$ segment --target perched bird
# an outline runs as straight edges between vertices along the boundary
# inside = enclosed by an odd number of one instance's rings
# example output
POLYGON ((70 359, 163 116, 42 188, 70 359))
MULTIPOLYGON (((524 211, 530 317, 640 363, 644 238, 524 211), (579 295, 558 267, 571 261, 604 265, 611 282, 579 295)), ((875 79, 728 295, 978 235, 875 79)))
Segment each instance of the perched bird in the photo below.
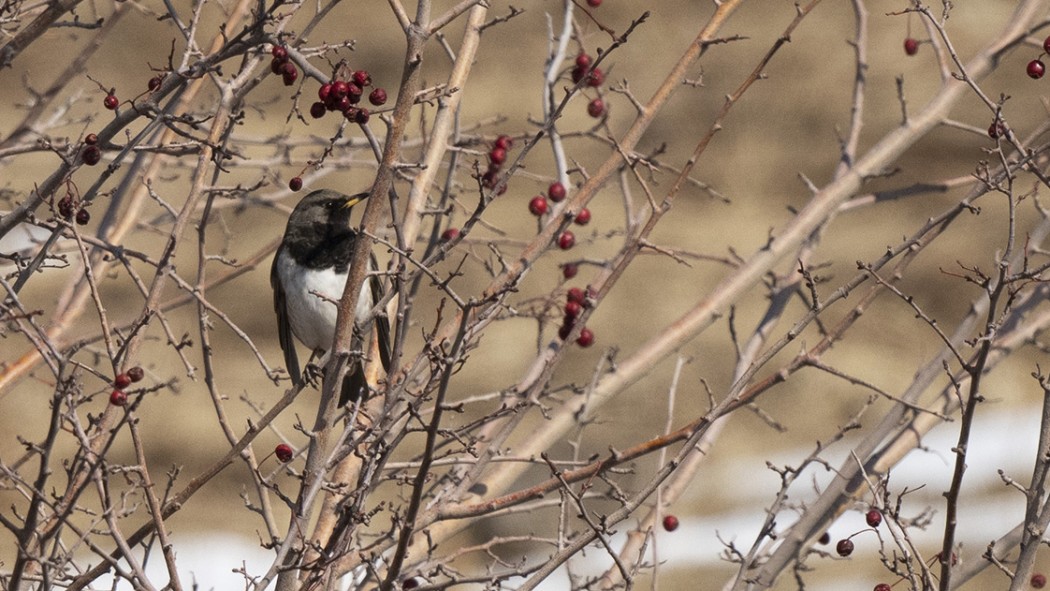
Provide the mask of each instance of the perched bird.
MULTIPOLYGON (((368 192, 350 196, 332 190, 316 190, 305 196, 294 208, 271 268, 271 278, 280 344, 283 351, 287 369, 296 385, 303 381, 292 335, 319 357, 332 345, 336 327, 337 305, 346 284, 357 232, 349 223, 351 208, 367 197, 368 192)), ((368 313, 383 296, 383 281, 374 273, 378 268, 374 254, 369 257, 368 275, 356 306, 356 320, 361 326, 368 313)), ((361 360, 357 359, 347 373, 340 395, 340 406, 369 392, 361 360)), ((385 370, 390 366, 390 334, 389 321, 385 314, 375 316, 374 325, 378 340, 381 362, 385 370)))

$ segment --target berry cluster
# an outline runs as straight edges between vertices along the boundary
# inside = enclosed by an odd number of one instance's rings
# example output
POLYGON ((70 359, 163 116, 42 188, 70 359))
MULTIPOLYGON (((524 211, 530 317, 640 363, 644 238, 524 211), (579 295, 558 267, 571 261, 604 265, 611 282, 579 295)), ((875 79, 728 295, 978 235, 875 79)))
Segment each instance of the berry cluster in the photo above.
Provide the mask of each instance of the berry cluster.
MULTIPOLYGON (((591 306, 587 296, 583 290, 577 287, 573 287, 568 290, 567 295, 567 301, 564 310, 564 320, 558 334, 562 340, 566 339, 574 328, 577 318, 584 308, 591 306)), ((588 327, 583 327, 576 341, 578 345, 585 348, 592 345, 595 337, 592 331, 588 327)))
MULTIPOLYGON (((604 83, 605 77, 604 73, 599 67, 592 67, 593 59, 586 52, 582 52, 575 58, 575 65, 571 72, 571 76, 574 83, 579 83, 584 80, 588 87, 598 88, 604 83)), ((605 104, 600 96, 591 100, 587 106, 587 111, 589 115, 595 118, 601 117, 605 112, 605 104)))
POLYGON ((1044 63, 1040 58, 1047 54, 1050 54, 1050 37, 1047 37, 1043 43, 1043 53, 1038 58, 1034 59, 1027 64, 1026 72, 1029 77, 1033 79, 1039 79, 1043 77, 1046 71, 1046 67, 1044 63))
MULTIPOLYGON (((364 90, 373 84, 368 70, 358 70, 351 73, 347 80, 336 78, 320 86, 318 93, 319 100, 311 105, 310 113, 313 118, 318 119, 324 116, 328 112, 340 112, 347 120, 361 124, 366 124, 370 118, 370 112, 368 108, 358 106, 364 94, 364 90)), ((368 96, 369 102, 375 106, 381 106, 386 103, 388 97, 384 88, 375 87, 368 96)))
MULTIPOLYGON (((312 118, 319 119, 323 117, 329 112, 339 112, 346 120, 362 125, 368 123, 371 113, 368 108, 359 106, 366 88, 372 85, 372 78, 367 70, 349 71, 345 76, 336 76, 331 80, 321 85, 318 90, 318 101, 312 103, 309 111, 312 118)), ((276 73, 281 69, 286 84, 294 83, 295 75, 288 77, 286 73, 295 71, 294 65, 288 62, 287 51, 284 47, 275 46, 273 50, 274 58, 271 67, 276 73)), ((375 87, 368 96, 369 102, 375 106, 383 106, 388 99, 387 91, 380 87, 375 87)), ((303 186, 303 178, 298 175, 289 180, 288 186, 291 191, 300 191, 303 186)))
MULTIPOLYGON (((838 555, 842 557, 848 557, 855 551, 855 544, 851 539, 863 532, 856 532, 850 536, 839 540, 836 544, 835 550, 838 555)), ((865 514, 865 520, 868 526, 872 528, 877 528, 882 524, 884 517, 882 511, 872 506, 865 514)), ((874 586, 873 591, 892 591, 892 585, 884 582, 880 582, 874 586)), ((820 536, 818 542, 823 545, 830 542, 830 534, 826 532, 820 536)), ((940 552, 932 558, 926 563, 929 565, 940 560, 940 552)), ((953 552, 951 555, 951 563, 954 567, 958 562, 958 556, 953 552)), ((1040 577, 1043 575, 1033 575, 1031 583, 1035 586, 1036 576, 1040 577)), ((1045 577, 1042 582, 1045 584, 1045 577)))
POLYGON ((285 86, 292 86, 296 81, 298 77, 298 71, 294 64, 290 61, 288 51, 284 46, 274 45, 270 52, 273 57, 271 64, 271 70, 274 74, 281 75, 285 86))
POLYGON ((101 150, 97 145, 98 139, 96 134, 92 133, 85 136, 84 141, 85 146, 82 150, 80 155, 81 159, 86 165, 93 166, 99 163, 101 159, 101 150))
POLYGON ((133 383, 141 381, 144 377, 144 372, 141 367, 136 366, 129 369, 124 373, 118 374, 113 381, 113 388, 109 400, 110 404, 116 406, 125 406, 127 402, 127 395, 124 390, 133 383))
MULTIPOLYGON (((559 182, 554 182, 548 188, 546 195, 541 194, 533 197, 528 204, 528 208, 531 213, 538 217, 545 215, 550 207, 548 201, 556 203, 563 201, 567 194, 564 185, 559 182)), ((572 231, 566 230, 558 237, 557 242, 560 249, 567 250, 575 246, 575 237, 572 231)), ((574 222, 579 225, 586 225, 591 220, 591 213, 587 208, 583 208, 575 217, 574 222)), ((566 279, 575 276, 575 269, 571 275, 566 275, 566 279)))
MULTIPOLYGON (((499 179, 499 173, 504 162, 506 161, 509 149, 513 146, 513 139, 506 135, 499 135, 490 149, 488 156, 489 163, 486 171, 481 178, 482 185, 487 189, 494 189, 499 179)), ((497 194, 502 195, 506 190, 506 183, 497 194)))
POLYGON ((72 188, 68 188, 66 193, 55 205, 57 212, 62 219, 68 220, 74 220, 79 225, 86 225, 90 220, 90 213, 86 208, 86 202, 82 201, 72 188))
MULTIPOLYGON (((865 515, 865 520, 868 525, 873 528, 877 528, 883 521, 883 514, 878 508, 871 507, 865 515)), ((850 539, 854 536, 839 540, 836 546, 836 552, 841 556, 845 557, 851 555, 855 547, 854 542, 850 539)), ((820 543, 824 544, 831 540, 826 532, 820 539, 820 543)))
POLYGON ((529 211, 534 215, 538 217, 546 214, 549 208, 548 199, 556 203, 565 199, 566 191, 563 184, 559 182, 554 182, 549 187, 546 195, 541 194, 535 196, 529 201, 528 206, 529 211))

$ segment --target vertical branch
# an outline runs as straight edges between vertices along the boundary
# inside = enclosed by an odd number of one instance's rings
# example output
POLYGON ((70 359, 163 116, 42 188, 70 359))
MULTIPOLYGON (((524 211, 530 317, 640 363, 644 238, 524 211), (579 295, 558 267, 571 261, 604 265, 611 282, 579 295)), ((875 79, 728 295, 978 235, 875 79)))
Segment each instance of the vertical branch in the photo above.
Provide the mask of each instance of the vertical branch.
POLYGON ((1042 540, 1040 533, 1045 531, 1047 526, 1046 514, 1050 514, 1045 505, 1047 497, 1047 478, 1050 473, 1050 380, 1038 371, 1033 373, 1043 391, 1043 400, 1040 423, 1039 438, 1034 463, 1032 477, 1025 492, 1026 502, 1024 523, 1021 529, 1021 538, 1019 542, 1019 553, 1009 590, 1018 591, 1028 588, 1030 576, 1035 564, 1037 552, 1042 540))

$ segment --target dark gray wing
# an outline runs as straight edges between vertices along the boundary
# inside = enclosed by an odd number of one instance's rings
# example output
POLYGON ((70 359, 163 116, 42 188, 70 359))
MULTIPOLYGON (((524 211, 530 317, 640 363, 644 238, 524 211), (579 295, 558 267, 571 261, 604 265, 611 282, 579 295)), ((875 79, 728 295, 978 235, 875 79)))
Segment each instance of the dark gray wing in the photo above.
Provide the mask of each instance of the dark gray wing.
MULTIPOLYGON (((339 407, 344 406, 351 401, 356 402, 362 395, 367 396, 369 389, 362 362, 358 359, 346 374, 340 396, 339 407)), ((380 312, 373 318, 373 329, 376 333, 378 341, 379 355, 384 371, 389 371, 391 356, 390 327, 388 318, 385 312, 380 312)), ((381 300, 384 294, 383 282, 377 275, 371 274, 368 279, 368 287, 370 291, 373 305, 381 300)), ((375 272, 378 268, 377 260, 373 253, 370 257, 368 272, 375 272)))
POLYGON ((287 312, 285 294, 278 276, 277 267, 277 262, 284 246, 278 248, 275 254, 271 268, 270 279, 274 295, 274 306, 277 317, 279 342, 284 354, 286 368, 294 384, 299 385, 302 379, 289 318, 287 312))

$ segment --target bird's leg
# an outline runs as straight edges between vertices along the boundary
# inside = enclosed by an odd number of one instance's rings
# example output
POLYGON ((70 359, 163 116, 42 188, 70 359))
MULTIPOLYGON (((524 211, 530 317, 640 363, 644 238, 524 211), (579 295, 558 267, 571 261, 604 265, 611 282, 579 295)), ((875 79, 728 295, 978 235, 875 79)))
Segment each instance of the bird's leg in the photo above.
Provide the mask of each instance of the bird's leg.
POLYGON ((324 351, 320 350, 313 351, 309 360, 303 370, 303 381, 316 389, 320 387, 320 381, 323 377, 324 373, 324 368, 313 361, 322 359, 324 355, 324 351))

